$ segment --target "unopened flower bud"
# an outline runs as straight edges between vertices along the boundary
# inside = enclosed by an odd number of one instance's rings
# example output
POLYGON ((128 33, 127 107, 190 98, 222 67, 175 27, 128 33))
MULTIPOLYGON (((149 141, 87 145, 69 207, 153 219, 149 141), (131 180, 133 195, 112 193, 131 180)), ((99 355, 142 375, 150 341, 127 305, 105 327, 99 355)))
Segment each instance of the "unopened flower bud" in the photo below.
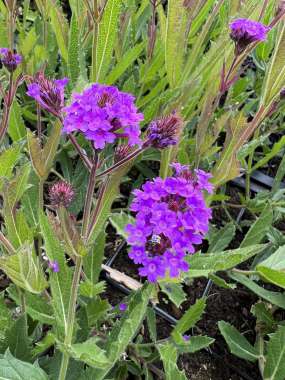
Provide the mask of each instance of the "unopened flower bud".
POLYGON ((133 149, 130 145, 126 144, 121 144, 123 145, 120 145, 115 148, 114 161, 115 163, 119 162, 128 156, 133 150, 133 149))
POLYGON ((48 261, 48 266, 51 270, 52 272, 57 273, 59 272, 59 265, 57 261, 48 261))
POLYGON ((7 48, 0 48, 0 52, 1 60, 2 64, 6 67, 8 71, 12 73, 12 72, 16 70, 17 66, 22 62, 22 58, 21 55, 14 53, 9 49, 7 48))
POLYGON ((31 78, 31 82, 28 86, 27 94, 35 99, 40 106, 44 109, 56 116, 59 116, 64 105, 64 88, 68 82, 68 78, 64 78, 60 80, 53 80, 46 78, 42 72, 38 72, 35 76, 31 78))
POLYGON ((71 185, 68 183, 64 181, 60 181, 51 186, 51 187, 49 191, 49 196, 51 204, 55 207, 58 208, 61 206, 66 207, 66 208, 70 205, 74 198, 75 193, 71 185))
POLYGON ((174 113, 162 118, 154 121, 149 125, 147 132, 147 139, 144 145, 149 146, 156 148, 161 149, 167 148, 168 146, 175 145, 178 143, 179 136, 183 125, 183 121, 181 117, 176 113, 174 113))

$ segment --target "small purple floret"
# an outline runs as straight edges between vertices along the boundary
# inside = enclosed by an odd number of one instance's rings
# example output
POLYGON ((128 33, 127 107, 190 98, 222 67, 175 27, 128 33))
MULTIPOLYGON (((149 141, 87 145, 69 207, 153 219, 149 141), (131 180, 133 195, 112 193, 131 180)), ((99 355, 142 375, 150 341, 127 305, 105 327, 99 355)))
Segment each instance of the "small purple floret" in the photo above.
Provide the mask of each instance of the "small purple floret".
POLYGON ((58 273, 59 271, 59 265, 57 261, 49 261, 48 263, 48 267, 53 271, 51 272, 58 273))
POLYGON ((165 179, 157 178, 144 184, 141 190, 134 190, 135 197, 130 209, 137 213, 135 223, 127 225, 128 242, 131 246, 129 256, 136 264, 140 264, 139 272, 140 276, 146 277, 151 283, 168 276, 174 278, 178 277, 181 272, 185 272, 190 268, 184 258, 187 254, 196 252, 194 246, 201 243, 208 230, 211 211, 205 203, 203 191, 212 192, 213 186, 208 182, 211 175, 201 170, 196 170, 193 174, 187 166, 176 163, 172 165, 174 171, 174 175, 165 179))
POLYGON ((143 115, 139 113, 134 103, 134 97, 130 94, 119 91, 116 87, 99 84, 95 83, 80 93, 73 94, 73 100, 71 104, 64 109, 66 115, 64 121, 64 125, 63 132, 68 133, 76 131, 83 133, 85 138, 92 141, 96 149, 103 149, 107 143, 113 143, 118 138, 122 137, 127 138, 129 146, 141 145, 139 124, 143 119, 143 115))
POLYGON ((230 28, 231 32, 230 35, 236 45, 236 54, 241 54, 245 49, 248 45, 254 42, 258 42, 265 41, 267 37, 267 33, 271 29, 259 22, 247 19, 240 18, 242 19, 237 19, 230 23, 230 28))
POLYGON ((119 305, 119 309, 122 313, 123 312, 127 310, 127 304, 123 303, 120 303, 119 305))
POLYGON ((185 342, 189 342, 190 340, 190 336, 188 335, 183 335, 183 339, 185 342))
POLYGON ((35 76, 30 78, 32 83, 29 84, 28 87, 27 95, 35 99, 38 104, 44 109, 57 117, 60 117, 62 108, 64 107, 64 89, 70 79, 66 78, 55 80, 46 78, 42 72, 38 72, 35 76))
POLYGON ((12 52, 10 49, 6 48, 0 48, 0 52, 1 60, 2 64, 6 67, 9 72, 11 72, 15 71, 17 67, 22 61, 22 56, 18 54, 12 52))

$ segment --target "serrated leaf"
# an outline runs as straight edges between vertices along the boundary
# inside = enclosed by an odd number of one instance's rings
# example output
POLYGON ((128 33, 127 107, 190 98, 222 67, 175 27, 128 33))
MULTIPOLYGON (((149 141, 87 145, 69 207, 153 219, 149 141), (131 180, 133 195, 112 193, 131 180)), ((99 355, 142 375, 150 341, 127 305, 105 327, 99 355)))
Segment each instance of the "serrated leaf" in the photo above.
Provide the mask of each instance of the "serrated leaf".
POLYGON ((259 263, 259 265, 270 268, 278 270, 284 270, 285 268, 285 245, 280 247, 277 250, 266 259, 259 263))
POLYGON ((168 0, 167 13, 166 30, 165 41, 165 62, 168 79, 171 87, 174 88, 179 81, 182 73, 182 69, 185 49, 185 44, 187 21, 187 13, 186 8, 183 0, 168 0))
POLYGON ((160 355, 163 362, 165 377, 166 375, 166 380, 174 380, 172 379, 181 380, 187 380, 184 370, 183 372, 179 370, 176 364, 177 358, 177 350, 172 344, 168 343, 163 345, 158 345, 158 350, 160 355))
POLYGON ((139 56, 143 50, 145 45, 144 41, 143 43, 138 44, 126 52, 119 62, 118 62, 112 70, 107 76, 104 82, 110 85, 116 82, 121 76, 128 68, 139 56))
POLYGON ((68 62, 67 36, 68 25, 61 9, 57 4, 55 4, 54 0, 49 0, 49 13, 51 20, 51 24, 56 37, 57 42, 61 55, 65 62, 68 62))
POLYGON ((231 352, 232 353, 241 358, 249 361, 254 362, 259 358, 259 353, 237 329, 228 323, 224 321, 219 321, 218 324, 220 331, 227 343, 231 352))
POLYGON ((209 346, 210 345, 215 341, 215 339, 205 336, 191 336, 188 342, 185 342, 183 345, 181 344, 176 345, 177 348, 179 353, 194 353, 209 346))
POLYGON ((118 29, 118 25, 119 15, 122 3, 122 0, 109 0, 106 5, 104 11, 103 16, 97 27, 96 34, 94 31, 94 36, 92 52, 91 82, 100 82, 104 81, 104 78, 107 71, 112 58, 113 51, 118 29))
POLYGON ((285 309, 285 294, 283 293, 270 291, 265 289, 257 284, 256 283, 245 276, 240 274, 234 273, 230 273, 230 277, 245 286, 259 296, 272 304, 279 306, 281 308, 285 309))
POLYGON ((239 264, 245 261, 259 253, 265 248, 265 245, 255 245, 244 248, 239 248, 234 250, 230 250, 222 252, 204 254, 200 253, 187 257, 187 262, 189 263, 190 267, 189 271, 187 272, 186 277, 195 277, 206 276, 206 277, 210 274, 220 271, 224 271, 234 267, 239 264))
POLYGON ((19 287, 32 293, 38 294, 42 292, 48 285, 45 279, 39 260, 35 255, 31 247, 23 245, 19 249, 16 254, 9 255, 0 257, 0 267, 13 282, 19 287))
POLYGON ((183 334, 188 330, 195 326, 195 325, 201 318, 206 306, 206 298, 202 298, 198 300, 197 300, 195 304, 191 306, 190 307, 184 314, 180 320, 177 323, 172 333, 173 334, 183 334))
POLYGON ((67 350, 70 356, 77 360, 83 361, 85 363, 95 368, 103 368, 109 365, 109 361, 105 354, 105 351, 100 348, 96 345, 98 338, 91 338, 83 343, 79 343, 71 345, 67 350))
POLYGON ((161 289, 175 305, 176 307, 180 307, 180 306, 187 298, 187 296, 185 292, 184 292, 181 284, 163 283, 165 282, 161 281, 159 283, 161 289))
POLYGON ((141 325, 146 313, 148 303, 153 290, 153 286, 149 284, 146 284, 132 296, 128 304, 128 309, 124 313, 123 317, 118 321, 116 323, 112 329, 104 348, 106 352, 109 362, 105 369, 99 370, 95 370, 93 373, 94 379, 98 380, 102 380, 115 364, 125 350, 128 344, 132 341, 141 325))
POLYGON ((19 360, 12 356, 9 350, 0 358, 0 378, 7 380, 29 380, 33 379, 38 380, 48 380, 47 374, 40 368, 29 363, 24 362, 19 360))
POLYGON ((36 343, 36 345, 33 349, 32 351, 33 357, 36 357, 40 355, 46 351, 55 344, 56 340, 54 335, 52 333, 48 332, 42 340, 36 343))
POLYGON ((134 217, 129 214, 126 213, 122 211, 119 213, 114 213, 109 217, 110 222, 115 229, 118 235, 122 236, 125 239, 127 239, 127 234, 125 231, 125 227, 129 224, 134 224, 135 219, 134 218, 134 217))
POLYGON ((45 244, 46 254, 50 261, 57 261, 59 268, 59 273, 51 272, 49 281, 52 295, 52 305, 54 310, 54 314, 57 321, 58 336, 62 338, 67 333, 67 319, 71 285, 72 281, 72 274, 70 269, 67 265, 65 259, 65 253, 55 235, 46 216, 41 211, 39 218, 41 229, 45 244))
MULTIPOLYGON (((29 315, 32 319, 40 322, 44 324, 51 325, 55 324, 55 320, 51 306, 44 297, 32 294, 27 292, 25 295, 25 300, 26 310, 29 315)), ((9 286, 8 291, 9 297, 15 301, 19 306, 20 302, 19 293, 14 286, 9 286)))
POLYGON ((9 123, 8 132, 9 136, 12 138, 13 142, 15 142, 23 139, 26 135, 26 130, 24 122, 22 118, 21 108, 20 107, 15 98, 14 100, 11 107, 9 123))
POLYGON ((68 68, 69 76, 73 85, 75 85, 77 81, 79 74, 80 70, 79 61, 79 31, 77 19, 76 15, 73 12, 71 19, 69 33, 68 57, 68 68))
POLYGON ((267 205, 264 209, 259 217, 253 224, 250 228, 242 242, 240 246, 240 248, 242 248, 256 244, 260 243, 264 237, 266 233, 270 227, 273 221, 273 212, 272 207, 271 205, 267 205))
POLYGON ((86 297, 93 298, 105 291, 106 287, 106 283, 103 281, 101 281, 95 284, 95 285, 88 279, 83 282, 80 283, 80 287, 79 290, 81 295, 86 297))
POLYGON ((265 365, 264 372, 263 376, 264 380, 283 380, 285 377, 285 347, 284 343, 285 339, 285 326, 279 326, 276 332, 270 335, 270 339, 267 345, 267 353, 265 365))
POLYGON ((215 252, 219 252, 225 249, 229 244, 233 238, 235 234, 236 229, 234 224, 232 223, 227 223, 222 229, 216 230, 211 233, 209 237, 209 246, 208 251, 213 253, 215 252))

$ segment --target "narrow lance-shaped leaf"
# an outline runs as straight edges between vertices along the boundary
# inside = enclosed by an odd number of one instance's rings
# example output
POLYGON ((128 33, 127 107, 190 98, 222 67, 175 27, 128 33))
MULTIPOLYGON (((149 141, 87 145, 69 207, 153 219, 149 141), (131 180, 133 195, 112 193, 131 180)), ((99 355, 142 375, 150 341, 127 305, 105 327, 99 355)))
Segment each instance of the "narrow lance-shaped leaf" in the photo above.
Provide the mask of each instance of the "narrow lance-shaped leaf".
POLYGON ((270 335, 270 339, 267 345, 267 353, 264 371, 264 380, 283 380, 285 377, 285 343, 284 345, 285 339, 285 326, 279 326, 278 330, 274 333, 270 335))
POLYGON ((219 328, 229 347, 231 352, 241 358, 254 362, 259 358, 259 353, 237 329, 226 322, 220 321, 218 324, 219 328))
POLYGON ((56 237, 47 217, 41 212, 39 217, 41 229, 44 239, 47 257, 52 261, 57 261, 59 268, 59 272, 57 273, 52 272, 50 275, 50 282, 52 297, 52 304, 54 309, 54 313, 57 321, 59 339, 63 337, 67 330, 67 319, 71 285, 72 279, 72 274, 65 260, 65 254, 60 243, 56 237))
POLYGON ((104 10, 103 16, 98 25, 94 27, 94 31, 92 53, 92 57, 91 80, 94 82, 102 82, 107 71, 112 58, 113 51, 116 37, 117 36, 118 28, 119 13, 121 8, 122 0, 108 0, 108 1, 104 10))
POLYGON ((166 376, 166 380, 174 380, 172 379, 181 380, 187 380, 185 373, 179 370, 176 364, 177 358, 177 349, 171 344, 168 343, 163 345, 158 345, 158 349, 162 360, 163 361, 164 371, 166 376))

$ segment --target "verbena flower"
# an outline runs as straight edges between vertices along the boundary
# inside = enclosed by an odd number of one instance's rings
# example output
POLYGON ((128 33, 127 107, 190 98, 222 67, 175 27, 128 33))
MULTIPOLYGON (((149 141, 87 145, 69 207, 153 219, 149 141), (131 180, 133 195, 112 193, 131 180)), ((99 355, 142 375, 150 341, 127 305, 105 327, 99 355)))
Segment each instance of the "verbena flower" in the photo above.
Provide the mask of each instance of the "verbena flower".
POLYGON ((120 303, 119 305, 119 309, 122 313, 123 312, 127 310, 127 304, 123 303, 120 303))
POLYGON ((116 163, 122 160, 132 153, 134 149, 134 148, 127 144, 121 144, 116 147, 114 153, 114 162, 116 163))
POLYGON ((6 67, 9 72, 11 72, 15 71, 17 67, 22 61, 22 56, 18 54, 12 52, 10 49, 6 48, 0 48, 0 52, 1 60, 2 64, 6 67))
POLYGON ((57 208, 61 206, 66 207, 68 207, 71 203, 74 198, 75 193, 71 185, 68 183, 64 181, 59 181, 52 185, 49 190, 49 195, 50 201, 53 206, 57 208))
POLYGON ((165 117, 156 120, 150 123, 147 132, 147 139, 144 145, 147 146, 151 146, 158 149, 163 149, 169 146, 177 144, 182 127, 183 121, 177 113, 173 113, 165 117))
POLYGON ((186 254, 195 252, 194 245, 200 244, 208 230, 209 219, 211 218, 211 210, 206 206, 203 191, 212 192, 212 186, 208 181, 211 175, 200 170, 192 173, 187 165, 173 164, 174 176, 165 179, 157 178, 144 184, 141 190, 134 190, 135 197, 131 206, 131 210, 137 213, 135 223, 127 225, 126 230, 128 237, 127 241, 131 246, 129 256, 136 264, 140 264, 139 274, 148 278, 149 282, 155 282, 160 278, 169 277, 178 277, 181 271, 188 271, 188 265, 185 259, 186 254))
POLYGON ((57 261, 48 261, 48 266, 54 273, 58 273, 60 269, 59 270, 59 265, 57 261))
POLYGON ((122 137, 128 138, 128 144, 132 146, 141 144, 139 123, 143 120, 143 115, 139 113, 134 103, 134 97, 130 94, 119 91, 116 87, 99 84, 93 84, 81 93, 73 94, 73 99, 71 104, 64 109, 66 115, 64 121, 64 126, 63 131, 69 133, 76 131, 82 132, 87 139, 92 141, 96 149, 103 149, 107 143, 113 143, 117 138, 122 137))
POLYGON ((236 54, 241 54, 245 49, 248 45, 254 42, 264 41, 267 37, 267 32, 271 29, 259 22, 247 19, 240 18, 242 19, 237 19, 230 23, 230 28, 231 32, 230 35, 236 45, 236 54))
POLYGON ((32 83, 28 84, 28 89, 27 94, 35 99, 40 106, 57 117, 60 116, 62 108, 64 107, 64 89, 68 82, 68 78, 64 78, 59 80, 54 80, 46 78, 42 72, 38 72, 35 76, 31 78, 32 83))

